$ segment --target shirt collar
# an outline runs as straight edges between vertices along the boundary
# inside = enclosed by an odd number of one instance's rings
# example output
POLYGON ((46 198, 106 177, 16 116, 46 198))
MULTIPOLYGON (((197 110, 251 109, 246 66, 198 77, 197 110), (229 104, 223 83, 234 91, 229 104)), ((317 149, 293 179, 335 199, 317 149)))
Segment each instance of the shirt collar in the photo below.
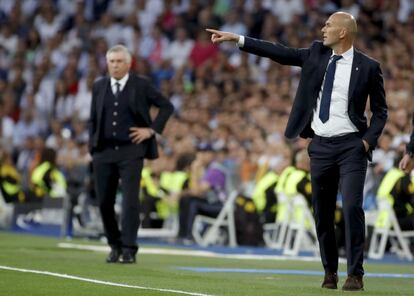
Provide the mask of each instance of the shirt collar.
MULTIPOLYGON (((347 51, 342 54, 341 55, 344 60, 352 60, 354 53, 354 48, 352 45, 351 48, 347 50, 347 51)), ((333 51, 331 57, 334 55, 336 55, 333 51)))
POLYGON ((111 77, 111 86, 115 86, 116 83, 120 83, 120 88, 122 89, 125 85, 128 80, 129 76, 129 73, 127 73, 124 77, 119 80, 115 79, 116 78, 111 77))

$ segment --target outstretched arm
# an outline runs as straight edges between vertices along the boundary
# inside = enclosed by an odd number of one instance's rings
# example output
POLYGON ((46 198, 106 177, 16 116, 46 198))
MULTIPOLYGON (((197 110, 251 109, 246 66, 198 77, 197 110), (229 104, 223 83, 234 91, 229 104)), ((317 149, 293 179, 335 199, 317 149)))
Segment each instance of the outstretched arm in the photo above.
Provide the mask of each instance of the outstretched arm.
POLYGON ((216 44, 218 43, 218 44, 226 41, 235 42, 239 42, 240 35, 234 33, 221 31, 216 30, 212 29, 207 29, 205 30, 213 34, 211 36, 211 41, 216 44))
POLYGON ((213 29, 205 29, 212 34, 211 41, 217 44, 224 42, 233 42, 237 43, 241 50, 263 57, 269 58, 278 63, 285 65, 302 66, 304 62, 308 57, 310 52, 309 48, 302 48, 300 49, 287 47, 279 43, 270 43, 272 42, 242 36, 234 33, 215 30, 213 29))

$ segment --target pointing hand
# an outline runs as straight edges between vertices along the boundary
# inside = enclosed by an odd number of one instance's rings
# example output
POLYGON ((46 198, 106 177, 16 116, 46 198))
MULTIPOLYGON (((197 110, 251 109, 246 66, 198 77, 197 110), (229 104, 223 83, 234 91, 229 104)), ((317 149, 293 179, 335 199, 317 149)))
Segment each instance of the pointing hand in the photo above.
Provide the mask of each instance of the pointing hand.
POLYGON ((237 34, 229 32, 225 32, 212 29, 207 29, 205 30, 211 33, 212 33, 211 40, 214 43, 223 43, 221 42, 227 41, 238 42, 240 36, 237 34))

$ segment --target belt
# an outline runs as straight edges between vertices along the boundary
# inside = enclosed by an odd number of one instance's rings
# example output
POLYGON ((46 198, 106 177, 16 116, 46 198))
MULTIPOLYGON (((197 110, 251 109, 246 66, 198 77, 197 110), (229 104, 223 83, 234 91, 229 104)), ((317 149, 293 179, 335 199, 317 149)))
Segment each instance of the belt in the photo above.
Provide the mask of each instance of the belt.
POLYGON ((345 135, 329 137, 324 137, 316 135, 314 135, 313 140, 324 143, 340 143, 345 142, 352 139, 358 138, 358 134, 360 134, 356 132, 354 133, 350 133, 345 135))

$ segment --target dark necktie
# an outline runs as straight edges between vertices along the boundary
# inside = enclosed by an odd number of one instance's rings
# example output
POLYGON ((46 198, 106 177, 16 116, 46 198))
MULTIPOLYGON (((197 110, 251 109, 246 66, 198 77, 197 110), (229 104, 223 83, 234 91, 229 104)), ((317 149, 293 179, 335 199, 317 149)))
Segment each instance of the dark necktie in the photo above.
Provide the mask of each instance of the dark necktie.
POLYGON ((321 100, 319 116, 320 120, 324 123, 329 120, 329 112, 330 108, 331 98, 333 87, 334 78, 336 69, 336 63, 340 58, 341 60, 342 56, 334 55, 332 58, 332 60, 329 65, 328 65, 322 92, 322 96, 321 100))
POLYGON ((118 82, 116 82, 115 85, 116 86, 115 97, 118 98, 120 93, 120 83, 118 82))

